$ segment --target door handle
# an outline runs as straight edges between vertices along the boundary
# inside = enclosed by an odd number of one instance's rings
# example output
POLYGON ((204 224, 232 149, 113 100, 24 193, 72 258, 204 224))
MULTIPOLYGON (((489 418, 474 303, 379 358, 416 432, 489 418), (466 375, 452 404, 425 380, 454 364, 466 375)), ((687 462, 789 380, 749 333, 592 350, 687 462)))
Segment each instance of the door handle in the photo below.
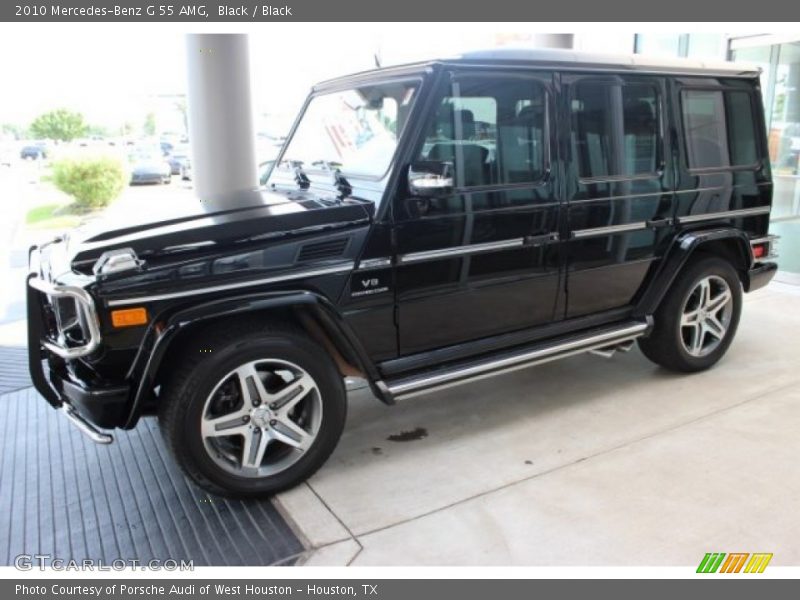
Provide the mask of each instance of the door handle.
POLYGON ((673 224, 673 219, 664 219, 648 220, 646 223, 647 227, 653 229, 658 229, 668 227, 673 224))
POLYGON ((557 242, 559 239, 559 234, 555 232, 544 234, 545 235, 527 236, 524 239, 524 246, 537 246, 542 245, 553 242, 557 242))

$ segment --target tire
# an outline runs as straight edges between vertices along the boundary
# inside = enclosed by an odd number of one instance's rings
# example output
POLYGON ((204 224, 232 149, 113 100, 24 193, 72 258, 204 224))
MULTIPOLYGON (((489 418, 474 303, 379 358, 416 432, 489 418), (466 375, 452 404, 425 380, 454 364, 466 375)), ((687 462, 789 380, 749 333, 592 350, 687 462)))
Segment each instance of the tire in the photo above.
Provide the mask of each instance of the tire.
POLYGON ((679 275, 654 315, 654 327, 649 336, 639 340, 639 346, 647 358, 665 368, 680 372, 696 372, 710 368, 723 357, 733 340, 740 320, 742 301, 742 288, 737 272, 729 262, 716 256, 706 255, 689 264, 679 275), (730 297, 725 301, 726 287, 730 297))
POLYGON ((166 383, 159 407, 159 424, 170 451, 183 471, 202 488, 214 494, 236 497, 258 497, 270 495, 292 487, 310 477, 327 459, 335 448, 344 427, 347 409, 344 381, 328 354, 300 329, 285 324, 238 321, 208 329, 183 347, 184 357, 166 383))

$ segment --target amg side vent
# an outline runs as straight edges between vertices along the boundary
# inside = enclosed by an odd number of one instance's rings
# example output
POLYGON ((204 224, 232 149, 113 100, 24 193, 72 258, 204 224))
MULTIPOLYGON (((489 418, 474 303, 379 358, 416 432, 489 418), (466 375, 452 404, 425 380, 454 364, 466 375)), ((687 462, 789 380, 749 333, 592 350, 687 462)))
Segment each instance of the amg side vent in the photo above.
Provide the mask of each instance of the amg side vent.
POLYGON ((303 262, 323 259, 326 258, 333 258, 342 256, 347 247, 349 240, 348 236, 336 239, 315 242, 304 245, 300 250, 297 258, 298 262, 303 262))

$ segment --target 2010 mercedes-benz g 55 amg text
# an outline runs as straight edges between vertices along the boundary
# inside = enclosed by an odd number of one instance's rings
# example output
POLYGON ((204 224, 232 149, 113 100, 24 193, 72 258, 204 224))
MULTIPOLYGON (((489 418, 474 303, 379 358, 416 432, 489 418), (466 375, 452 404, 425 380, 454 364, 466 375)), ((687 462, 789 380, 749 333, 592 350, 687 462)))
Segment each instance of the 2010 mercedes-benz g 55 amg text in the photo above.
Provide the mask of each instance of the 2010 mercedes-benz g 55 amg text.
POLYGON ((141 416, 157 414, 168 445, 185 472, 209 491, 241 495, 271 494, 308 478, 330 455, 342 431, 346 414, 345 376, 362 376, 384 403, 582 352, 609 353, 637 342, 646 356, 667 368, 688 373, 710 367, 723 356, 736 334, 743 294, 766 284, 776 271, 768 228, 772 189, 758 72, 735 65, 584 56, 573 52, 505 50, 373 71, 322 83, 313 89, 263 189, 233 195, 226 210, 93 235, 73 233, 31 251, 28 284, 30 366, 34 383, 45 399, 99 443, 113 439, 103 429, 134 427, 141 416))

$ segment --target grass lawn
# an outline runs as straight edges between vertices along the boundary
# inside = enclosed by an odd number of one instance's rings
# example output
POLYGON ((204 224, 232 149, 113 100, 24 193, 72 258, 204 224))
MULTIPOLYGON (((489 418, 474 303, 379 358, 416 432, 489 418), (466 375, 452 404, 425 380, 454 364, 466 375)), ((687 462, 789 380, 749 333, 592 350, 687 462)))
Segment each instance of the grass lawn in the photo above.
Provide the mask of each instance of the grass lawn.
POLYGON ((26 216, 26 224, 29 228, 42 229, 70 229, 78 226, 82 221, 82 216, 71 212, 72 206, 69 204, 55 203, 53 204, 47 204, 35 207, 29 210, 26 216))

